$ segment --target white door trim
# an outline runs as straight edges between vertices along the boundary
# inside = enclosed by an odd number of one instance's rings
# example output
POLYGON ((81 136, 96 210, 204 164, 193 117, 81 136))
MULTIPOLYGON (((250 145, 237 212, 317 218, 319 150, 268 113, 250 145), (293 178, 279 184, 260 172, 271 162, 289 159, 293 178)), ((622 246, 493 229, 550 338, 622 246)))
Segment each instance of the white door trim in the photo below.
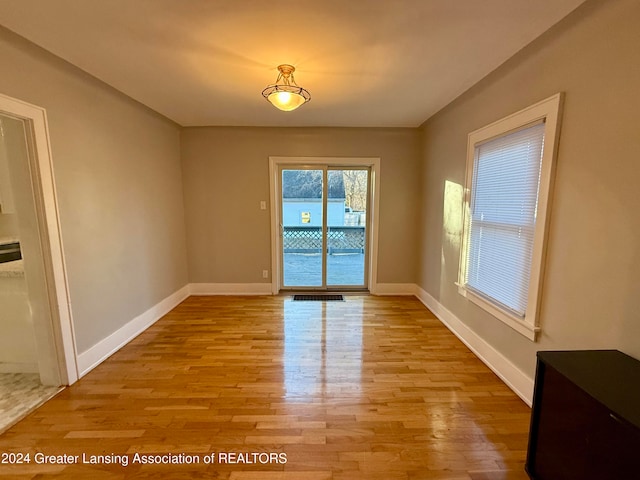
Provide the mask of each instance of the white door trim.
POLYGON ((291 157, 269 156, 270 195, 271 201, 271 247, 272 294, 278 294, 281 288, 281 267, 279 259, 281 248, 280 226, 281 222, 281 213, 278 207, 280 203, 277 195, 280 190, 280 181, 278 173, 280 166, 287 165, 307 166, 324 165, 332 167, 369 167, 371 176, 370 183, 370 199, 369 204, 371 225, 368 232, 370 249, 368 261, 368 287, 370 292, 375 294, 377 290, 378 227, 379 223, 380 171, 380 157, 291 157))
POLYGON ((46 234, 40 236, 45 263, 46 281, 52 322, 35 323, 36 335, 42 335, 51 348, 44 352, 38 349, 38 355, 48 356, 39 360, 42 381, 47 384, 70 385, 78 379, 77 357, 67 277, 62 240, 46 111, 40 107, 0 94, 0 113, 24 121, 27 132, 33 143, 35 158, 30 158, 31 180, 34 188, 41 196, 41 203, 37 202, 36 212, 40 226, 46 234), (42 365, 46 365, 46 372, 42 370, 42 365))

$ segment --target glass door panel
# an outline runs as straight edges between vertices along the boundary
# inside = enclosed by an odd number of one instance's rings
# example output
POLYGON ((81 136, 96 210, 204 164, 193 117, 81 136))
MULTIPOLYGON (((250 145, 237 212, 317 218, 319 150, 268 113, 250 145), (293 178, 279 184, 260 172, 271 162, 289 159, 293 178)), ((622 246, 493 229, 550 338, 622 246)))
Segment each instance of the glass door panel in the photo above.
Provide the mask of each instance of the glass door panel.
POLYGON ((282 173, 281 214, 282 223, 281 230, 282 235, 283 283, 283 288, 312 287, 320 288, 324 287, 324 262, 322 253, 324 249, 325 242, 323 233, 324 225, 324 209, 323 205, 324 189, 324 169, 283 169, 282 173))
POLYGON ((327 216, 326 283, 327 287, 366 287, 366 262, 367 214, 369 175, 368 169, 330 169, 327 173, 328 182, 327 209, 327 216))

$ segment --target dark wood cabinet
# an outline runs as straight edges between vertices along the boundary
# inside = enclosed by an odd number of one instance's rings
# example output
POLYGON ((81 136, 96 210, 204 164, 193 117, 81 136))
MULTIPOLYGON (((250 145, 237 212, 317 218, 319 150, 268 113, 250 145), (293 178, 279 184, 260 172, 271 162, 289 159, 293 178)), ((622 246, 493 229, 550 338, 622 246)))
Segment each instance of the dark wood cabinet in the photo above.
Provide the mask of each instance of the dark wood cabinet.
POLYGON ((586 351, 539 352, 538 357, 526 469, 530 477, 535 480, 615 480, 640 478, 640 362, 618 351, 612 350, 586 351))

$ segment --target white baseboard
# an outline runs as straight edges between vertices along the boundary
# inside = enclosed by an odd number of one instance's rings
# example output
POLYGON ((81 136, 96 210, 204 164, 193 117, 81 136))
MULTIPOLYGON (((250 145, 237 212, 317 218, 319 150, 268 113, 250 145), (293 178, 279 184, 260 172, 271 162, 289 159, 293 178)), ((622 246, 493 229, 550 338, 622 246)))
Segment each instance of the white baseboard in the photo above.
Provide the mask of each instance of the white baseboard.
POLYGON ((140 315, 136 317, 107 337, 85 351, 79 354, 77 358, 79 377, 82 377, 149 327, 189 296, 189 286, 186 285, 140 315))
POLYGON ((235 284, 221 283, 191 283, 189 286, 189 291, 191 295, 272 295, 272 283, 239 283, 235 284))
POLYGON ((416 289, 416 285, 407 283, 377 283, 371 292, 374 295, 415 295, 416 289))
POLYGON ((415 287, 416 297, 451 331, 513 391, 528 405, 532 406, 534 383, 534 379, 528 376, 508 359, 478 335, 438 301, 423 289, 416 285, 415 287))
POLYGON ((26 363, 4 362, 0 362, 0 373, 39 373, 39 367, 37 363, 26 363))

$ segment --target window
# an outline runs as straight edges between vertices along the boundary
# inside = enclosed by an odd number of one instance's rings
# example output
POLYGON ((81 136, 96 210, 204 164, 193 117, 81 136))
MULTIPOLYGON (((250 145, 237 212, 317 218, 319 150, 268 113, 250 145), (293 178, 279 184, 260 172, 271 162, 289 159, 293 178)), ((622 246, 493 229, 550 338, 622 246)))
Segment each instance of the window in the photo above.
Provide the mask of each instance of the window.
POLYGON ((554 160, 558 134, 559 114, 562 96, 559 94, 469 134, 468 143, 465 197, 465 216, 458 285, 460 293, 533 341, 540 330, 538 320, 549 198, 554 169, 554 160))

